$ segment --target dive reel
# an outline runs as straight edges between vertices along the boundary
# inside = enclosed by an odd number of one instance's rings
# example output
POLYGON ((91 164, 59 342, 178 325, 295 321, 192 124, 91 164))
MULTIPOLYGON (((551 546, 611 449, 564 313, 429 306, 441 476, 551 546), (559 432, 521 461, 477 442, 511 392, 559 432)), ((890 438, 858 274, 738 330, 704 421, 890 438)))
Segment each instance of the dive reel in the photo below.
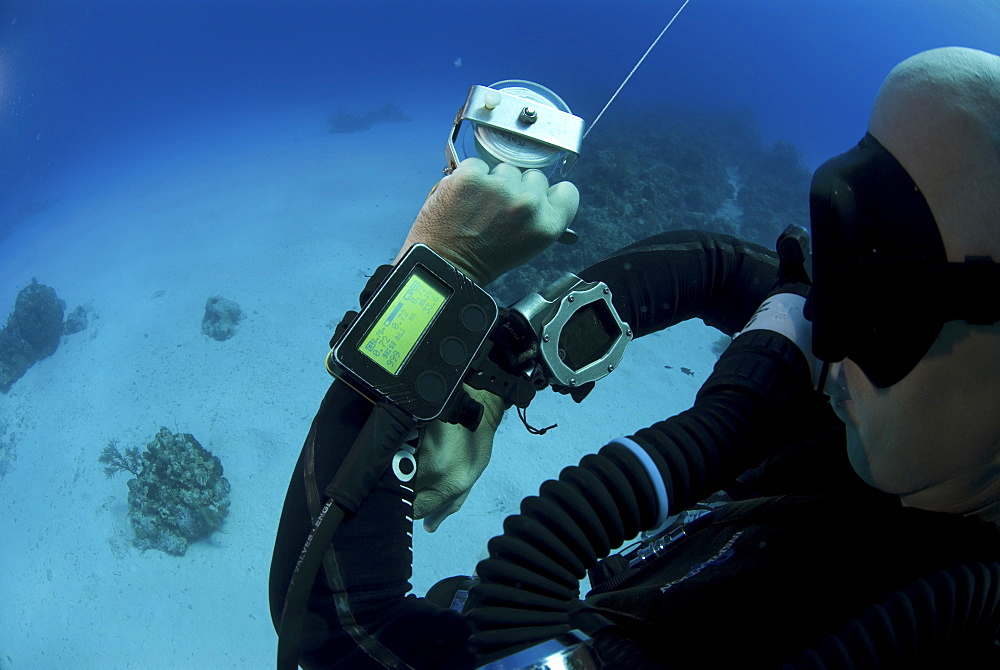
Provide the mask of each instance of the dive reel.
MULTIPOLYGON (((551 182, 563 179, 579 157, 585 131, 583 119, 572 114, 568 105, 556 93, 537 83, 521 80, 503 80, 488 87, 477 85, 471 87, 465 102, 457 114, 446 144, 444 174, 450 174, 465 157, 478 156, 492 168, 501 162, 513 165, 523 170, 536 169, 544 173, 551 182)), ((579 238, 568 228, 558 240, 570 245, 579 238)))

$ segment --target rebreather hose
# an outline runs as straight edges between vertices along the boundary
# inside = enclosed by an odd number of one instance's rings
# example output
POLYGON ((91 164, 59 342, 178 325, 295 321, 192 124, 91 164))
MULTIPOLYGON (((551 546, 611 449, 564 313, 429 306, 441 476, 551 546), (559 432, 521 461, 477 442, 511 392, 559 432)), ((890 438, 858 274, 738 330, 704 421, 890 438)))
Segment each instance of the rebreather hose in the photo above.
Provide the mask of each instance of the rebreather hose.
POLYGON ((690 1, 686 0, 673 16, 657 37, 652 43, 627 76, 583 135, 583 139, 585 139, 620 92, 628 82, 652 50, 671 26, 690 1))

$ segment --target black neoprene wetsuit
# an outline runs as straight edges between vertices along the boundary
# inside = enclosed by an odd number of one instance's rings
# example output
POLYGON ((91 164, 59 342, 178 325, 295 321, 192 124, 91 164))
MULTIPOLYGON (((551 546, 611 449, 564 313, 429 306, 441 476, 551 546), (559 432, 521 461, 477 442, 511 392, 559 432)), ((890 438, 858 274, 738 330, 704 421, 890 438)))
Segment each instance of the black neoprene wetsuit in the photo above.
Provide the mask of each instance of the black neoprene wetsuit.
MULTIPOLYGON (((508 647, 577 627, 610 640, 629 638, 641 647, 650 667, 775 667, 798 656, 867 606, 933 569, 960 561, 996 561, 1000 544, 995 528, 972 520, 902 508, 896 498, 873 490, 855 477, 845 457, 843 429, 820 395, 811 389, 806 360, 789 340, 768 331, 753 331, 738 337, 721 358, 689 411, 639 431, 631 437, 651 454, 667 483, 671 513, 684 509, 724 488, 734 500, 689 525, 686 536, 639 570, 625 571, 580 602, 574 583, 609 550, 652 526, 655 495, 648 477, 624 448, 611 444, 564 472, 504 523, 505 535, 490 542, 491 557, 476 567, 483 584, 471 590, 465 616, 408 592, 412 494, 387 471, 360 510, 340 527, 311 595, 300 661, 306 668, 470 668, 508 647), (565 518, 556 531, 541 526, 565 518), (517 614, 505 615, 511 599, 517 614)), ((585 280, 602 280, 611 287, 618 312, 639 337, 696 316, 729 335, 743 326, 773 286, 777 263, 772 251, 723 235, 684 231, 662 234, 623 250, 579 274, 585 280)), ((333 383, 317 414, 289 485, 274 550, 270 586, 271 612, 277 628, 290 575, 320 504, 319 497, 370 411, 370 404, 341 383, 333 383)), ((614 642, 597 649, 609 668, 624 663, 614 642)))

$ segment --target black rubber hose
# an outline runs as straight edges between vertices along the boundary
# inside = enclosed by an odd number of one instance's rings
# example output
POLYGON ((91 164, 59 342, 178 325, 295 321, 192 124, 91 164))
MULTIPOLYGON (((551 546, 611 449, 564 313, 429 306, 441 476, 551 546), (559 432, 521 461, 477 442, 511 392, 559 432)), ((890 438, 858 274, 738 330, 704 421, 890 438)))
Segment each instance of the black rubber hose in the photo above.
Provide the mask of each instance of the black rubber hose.
MULTIPOLYGON (((654 487, 640 461, 625 447, 612 443, 561 472, 558 481, 545 481, 539 495, 524 499, 520 512, 504 521, 504 534, 489 541, 490 556, 476 566, 480 582, 470 590, 466 616, 474 632, 469 643, 481 660, 488 660, 517 646, 539 642, 572 629, 571 615, 583 606, 579 599, 579 579, 612 549, 655 524, 657 505, 654 487)), ((788 415, 795 416, 796 396, 812 396, 806 359, 789 339, 768 331, 751 331, 733 342, 700 392, 693 408, 669 420, 640 431, 632 438, 643 445, 652 457, 666 485, 670 511, 681 510, 711 494, 785 443, 781 435, 792 433, 788 415)))
POLYGON ((728 235, 694 230, 667 231, 624 248, 577 274, 586 281, 603 281, 609 286, 618 315, 630 325, 637 338, 693 318, 700 318, 708 325, 730 335, 742 329, 774 285, 778 264, 776 251, 728 235))
POLYGON ((803 654, 798 664, 785 664, 785 670, 852 670, 864 668, 895 669, 936 667, 987 668, 1000 667, 1000 652, 995 643, 1000 633, 1000 563, 973 562, 935 571, 928 578, 917 580, 904 589, 892 592, 881 604, 871 606, 862 616, 847 623, 839 634, 827 636, 818 647, 803 654))

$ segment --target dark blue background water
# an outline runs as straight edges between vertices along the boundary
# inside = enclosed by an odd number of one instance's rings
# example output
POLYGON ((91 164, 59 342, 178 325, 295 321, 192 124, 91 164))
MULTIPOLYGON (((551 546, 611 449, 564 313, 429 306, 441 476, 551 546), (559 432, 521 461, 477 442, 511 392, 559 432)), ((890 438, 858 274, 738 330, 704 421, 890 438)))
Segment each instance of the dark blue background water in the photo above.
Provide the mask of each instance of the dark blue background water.
MULTIPOLYGON (((285 1, 76 1, 4 0, 0 5, 0 235, 59 197, 61 183, 86 167, 97 151, 144 135, 195 132, 200 119, 222 111, 255 113, 304 103, 332 108, 394 101, 405 110, 408 102, 442 102, 444 130, 471 84, 513 78, 537 80, 555 90, 582 116, 591 121, 680 4, 680 0, 608 2, 570 0, 512 3, 285 1)), ((870 104, 881 80, 893 65, 920 49, 956 44, 1000 52, 1000 3, 984 0, 693 0, 604 117, 621 119, 640 103, 746 110, 755 114, 766 139, 796 143, 810 167, 843 150, 863 134, 870 104)))

